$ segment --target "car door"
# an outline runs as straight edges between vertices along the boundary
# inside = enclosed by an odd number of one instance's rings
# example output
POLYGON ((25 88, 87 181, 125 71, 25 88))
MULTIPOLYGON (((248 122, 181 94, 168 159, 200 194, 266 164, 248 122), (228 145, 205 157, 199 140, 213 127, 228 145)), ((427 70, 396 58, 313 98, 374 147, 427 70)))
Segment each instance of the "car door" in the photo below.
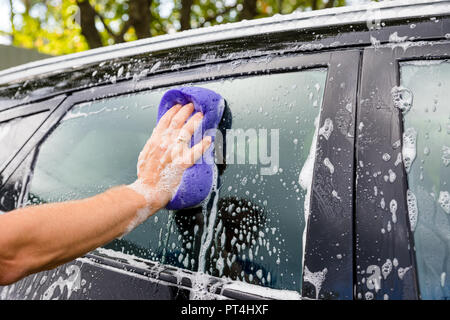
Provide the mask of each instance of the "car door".
POLYGON ((1 288, 0 297, 6 299, 263 299, 271 298, 282 299, 306 298, 317 299, 353 299, 353 217, 354 137, 358 72, 361 55, 359 50, 343 51, 306 54, 290 54, 237 59, 224 63, 189 68, 141 79, 119 82, 74 92, 54 110, 5 170, 6 186, 23 179, 23 172, 29 172, 24 195, 16 206, 82 198, 97 194, 114 185, 132 183, 136 177, 136 163, 139 152, 154 128, 159 100, 166 90, 175 86, 190 85, 202 86, 220 92, 227 102, 227 108, 219 128, 224 134, 224 144, 215 147, 225 154, 224 161, 218 162, 219 184, 209 201, 199 208, 174 212, 163 210, 149 219, 131 233, 56 269, 29 276, 13 285, 1 288))
POLYGON ((449 196, 449 105, 446 99, 450 80, 449 59, 450 46, 448 41, 412 43, 406 41, 368 48, 364 51, 359 112, 357 118, 358 132, 356 146, 357 150, 356 227, 356 293, 358 299, 448 299, 450 286, 447 277, 449 270, 449 196))

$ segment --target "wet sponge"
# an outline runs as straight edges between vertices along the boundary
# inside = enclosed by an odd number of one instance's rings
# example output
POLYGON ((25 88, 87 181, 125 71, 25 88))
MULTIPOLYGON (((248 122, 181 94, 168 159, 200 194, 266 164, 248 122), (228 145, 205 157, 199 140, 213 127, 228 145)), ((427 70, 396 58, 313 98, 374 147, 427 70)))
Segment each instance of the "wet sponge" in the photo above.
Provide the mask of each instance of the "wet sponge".
POLYGON ((208 89, 196 87, 182 87, 167 91, 162 98, 159 106, 157 122, 172 107, 177 104, 185 105, 192 102, 194 106, 194 113, 198 112, 202 112, 204 116, 201 125, 194 134, 190 143, 191 148, 195 144, 201 141, 205 133, 212 137, 212 142, 209 148, 198 162, 184 172, 181 182, 173 198, 168 204, 166 208, 170 210, 177 210, 194 207, 200 204, 207 198, 211 191, 214 182, 216 169, 214 162, 214 142, 216 130, 221 120, 225 106, 225 101, 220 95, 213 91, 208 89))

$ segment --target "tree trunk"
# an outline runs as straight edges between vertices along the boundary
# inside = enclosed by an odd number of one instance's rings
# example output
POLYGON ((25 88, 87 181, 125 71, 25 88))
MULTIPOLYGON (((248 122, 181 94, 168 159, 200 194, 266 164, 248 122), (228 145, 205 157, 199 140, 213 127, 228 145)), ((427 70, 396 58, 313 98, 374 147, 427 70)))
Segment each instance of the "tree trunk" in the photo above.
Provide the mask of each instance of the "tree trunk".
POLYGON ((14 19, 14 13, 12 0, 9 0, 10 8, 10 15, 11 33, 11 42, 13 45, 14 41, 15 30, 14 19))
POLYGON ((140 39, 151 37, 150 22, 151 24, 151 14, 150 9, 152 0, 130 0, 129 5, 129 14, 131 21, 131 23, 135 30, 137 38, 140 39))
POLYGON ((180 18, 181 30, 187 30, 191 29, 191 21, 190 23, 191 15, 191 9, 193 2, 193 0, 181 0, 182 7, 181 8, 181 16, 180 18))
POLYGON ((244 0, 243 5, 243 9, 240 14, 240 18, 243 19, 250 20, 257 16, 257 0, 244 0))
POLYGON ((25 7, 25 15, 29 15, 29 13, 31 6, 30 0, 23 0, 23 3, 25 7))
POLYGON ((100 35, 95 25, 95 18, 96 14, 94 9, 90 4, 88 0, 77 0, 77 4, 79 8, 80 12, 80 22, 82 35, 84 36, 90 48, 95 48, 102 47, 103 45, 100 35))
POLYGON ((330 8, 334 7, 334 2, 336 1, 332 0, 328 0, 328 2, 326 3, 324 8, 330 8))
POLYGON ((277 0, 278 13, 281 14, 282 14, 282 12, 283 0, 277 0))

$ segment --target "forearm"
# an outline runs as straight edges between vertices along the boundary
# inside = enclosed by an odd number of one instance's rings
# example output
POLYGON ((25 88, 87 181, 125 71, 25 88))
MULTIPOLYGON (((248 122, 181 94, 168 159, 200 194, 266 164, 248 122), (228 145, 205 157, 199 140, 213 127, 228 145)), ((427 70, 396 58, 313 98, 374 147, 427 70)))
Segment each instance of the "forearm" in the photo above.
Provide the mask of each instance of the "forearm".
POLYGON ((210 146, 212 138, 206 137, 191 148, 189 142, 196 129, 201 123, 203 115, 199 112, 191 117, 194 107, 191 103, 185 106, 176 105, 164 114, 139 155, 137 170, 137 181, 131 185, 113 188, 99 195, 87 199, 22 208, 0 216, 0 285, 12 283, 29 274, 52 268, 78 257, 130 231, 169 202, 181 181, 184 170, 192 166, 210 146))
POLYGON ((51 268, 69 261, 94 249, 120 236, 129 231, 148 216, 154 214, 159 208, 149 206, 144 196, 125 186, 120 186, 93 197, 81 200, 27 207, 0 216, 1 251, 0 262, 0 273, 13 270, 10 276, 13 281, 29 274, 51 268), (143 209, 146 217, 142 217, 143 209))

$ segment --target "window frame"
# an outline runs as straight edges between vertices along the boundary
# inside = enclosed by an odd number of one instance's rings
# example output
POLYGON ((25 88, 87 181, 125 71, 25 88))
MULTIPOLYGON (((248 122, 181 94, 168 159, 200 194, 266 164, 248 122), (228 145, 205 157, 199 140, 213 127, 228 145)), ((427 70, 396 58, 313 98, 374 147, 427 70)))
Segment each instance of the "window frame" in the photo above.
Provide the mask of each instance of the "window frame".
MULTIPOLYGON (((36 129, 23 143, 18 145, 16 153, 4 164, 0 168, 0 187, 6 182, 26 157, 20 152, 23 147, 27 145, 29 140, 33 139, 35 133, 41 130, 41 126, 47 121, 53 111, 63 102, 67 95, 61 95, 50 99, 28 104, 22 104, 0 111, 0 123, 1 123, 23 117, 26 117, 41 113, 47 112, 48 114, 46 118, 36 129), (7 169, 13 167, 15 170, 7 169)), ((27 155, 30 152, 26 152, 27 155)))
MULTIPOLYGON (((313 272, 327 268, 328 272, 321 286, 320 293, 316 295, 315 288, 311 283, 304 281, 304 275, 302 271, 302 298, 353 299, 353 271, 354 267, 353 240, 353 217, 354 139, 358 78, 361 53, 360 49, 349 49, 305 54, 289 54, 277 56, 270 55, 253 58, 241 58, 232 61, 239 64, 238 68, 229 62, 223 62, 155 75, 137 82, 130 80, 84 89, 70 94, 57 106, 35 134, 24 146, 4 171, 11 175, 30 152, 40 145, 57 126, 69 110, 76 104, 167 87, 231 78, 296 71, 327 67, 327 77, 320 116, 319 128, 323 126, 324 119, 342 117, 340 124, 346 128, 349 135, 332 133, 330 140, 318 139, 316 148, 321 151, 317 153, 314 169, 311 203, 311 215, 306 227, 307 231, 303 269, 307 266, 313 272), (337 209, 331 205, 331 194, 324 195, 321 185, 324 181, 331 183, 329 169, 322 163, 324 158, 329 158, 332 163, 349 165, 335 165, 334 181, 340 182, 334 186, 342 199, 338 216, 329 213, 337 209), (353 107, 350 113, 345 107, 349 102, 353 107), (335 258, 337 253, 343 256, 340 260, 335 258), (336 248, 336 241, 341 244, 339 249, 336 248)), ((167 274, 167 281, 172 283, 177 280, 172 267, 168 266, 156 277, 147 270, 140 270, 114 258, 103 257, 94 251, 84 256, 107 266, 124 269, 137 274, 147 274, 150 280, 157 281, 162 274, 167 274)), ((225 297, 239 299, 251 299, 268 298, 254 294, 218 287, 215 292, 225 297)), ((189 277, 180 281, 182 287, 193 287, 189 277)))
POLYGON ((400 85, 400 64, 405 61, 446 59, 450 58, 450 41, 441 41, 415 44, 403 48, 402 44, 371 47, 364 50, 357 122, 366 124, 358 133, 356 141, 356 171, 357 177, 355 227, 356 278, 355 293, 357 299, 367 299, 366 294, 372 291, 373 298, 383 300, 386 293, 392 299, 420 299, 420 294, 415 253, 414 236, 411 231, 407 207, 406 194, 408 187, 407 175, 402 161, 400 166, 392 166, 393 163, 382 160, 382 154, 387 153, 391 154, 391 161, 395 161, 398 151, 402 151, 400 146, 394 151, 392 144, 402 140, 403 130, 402 112, 395 108, 391 93, 392 88, 400 85), (380 231, 380 225, 386 225, 390 218, 389 214, 382 214, 377 202, 367 195, 373 192, 372 172, 381 171, 382 175, 391 168, 397 175, 393 183, 383 183, 383 190, 386 196, 386 206, 389 206, 389 199, 397 199, 397 223, 393 224, 389 237, 384 237, 380 231), (380 288, 379 293, 369 289, 367 283, 367 267, 375 265, 382 266, 384 262, 393 257, 397 258, 399 267, 411 267, 402 280, 391 276, 384 279, 374 270, 371 287, 378 281, 380 288), (386 132, 391 132, 391 138, 385 137, 386 132), (370 176, 364 173, 370 169, 370 176), (367 215, 374 211, 377 215, 367 215))

